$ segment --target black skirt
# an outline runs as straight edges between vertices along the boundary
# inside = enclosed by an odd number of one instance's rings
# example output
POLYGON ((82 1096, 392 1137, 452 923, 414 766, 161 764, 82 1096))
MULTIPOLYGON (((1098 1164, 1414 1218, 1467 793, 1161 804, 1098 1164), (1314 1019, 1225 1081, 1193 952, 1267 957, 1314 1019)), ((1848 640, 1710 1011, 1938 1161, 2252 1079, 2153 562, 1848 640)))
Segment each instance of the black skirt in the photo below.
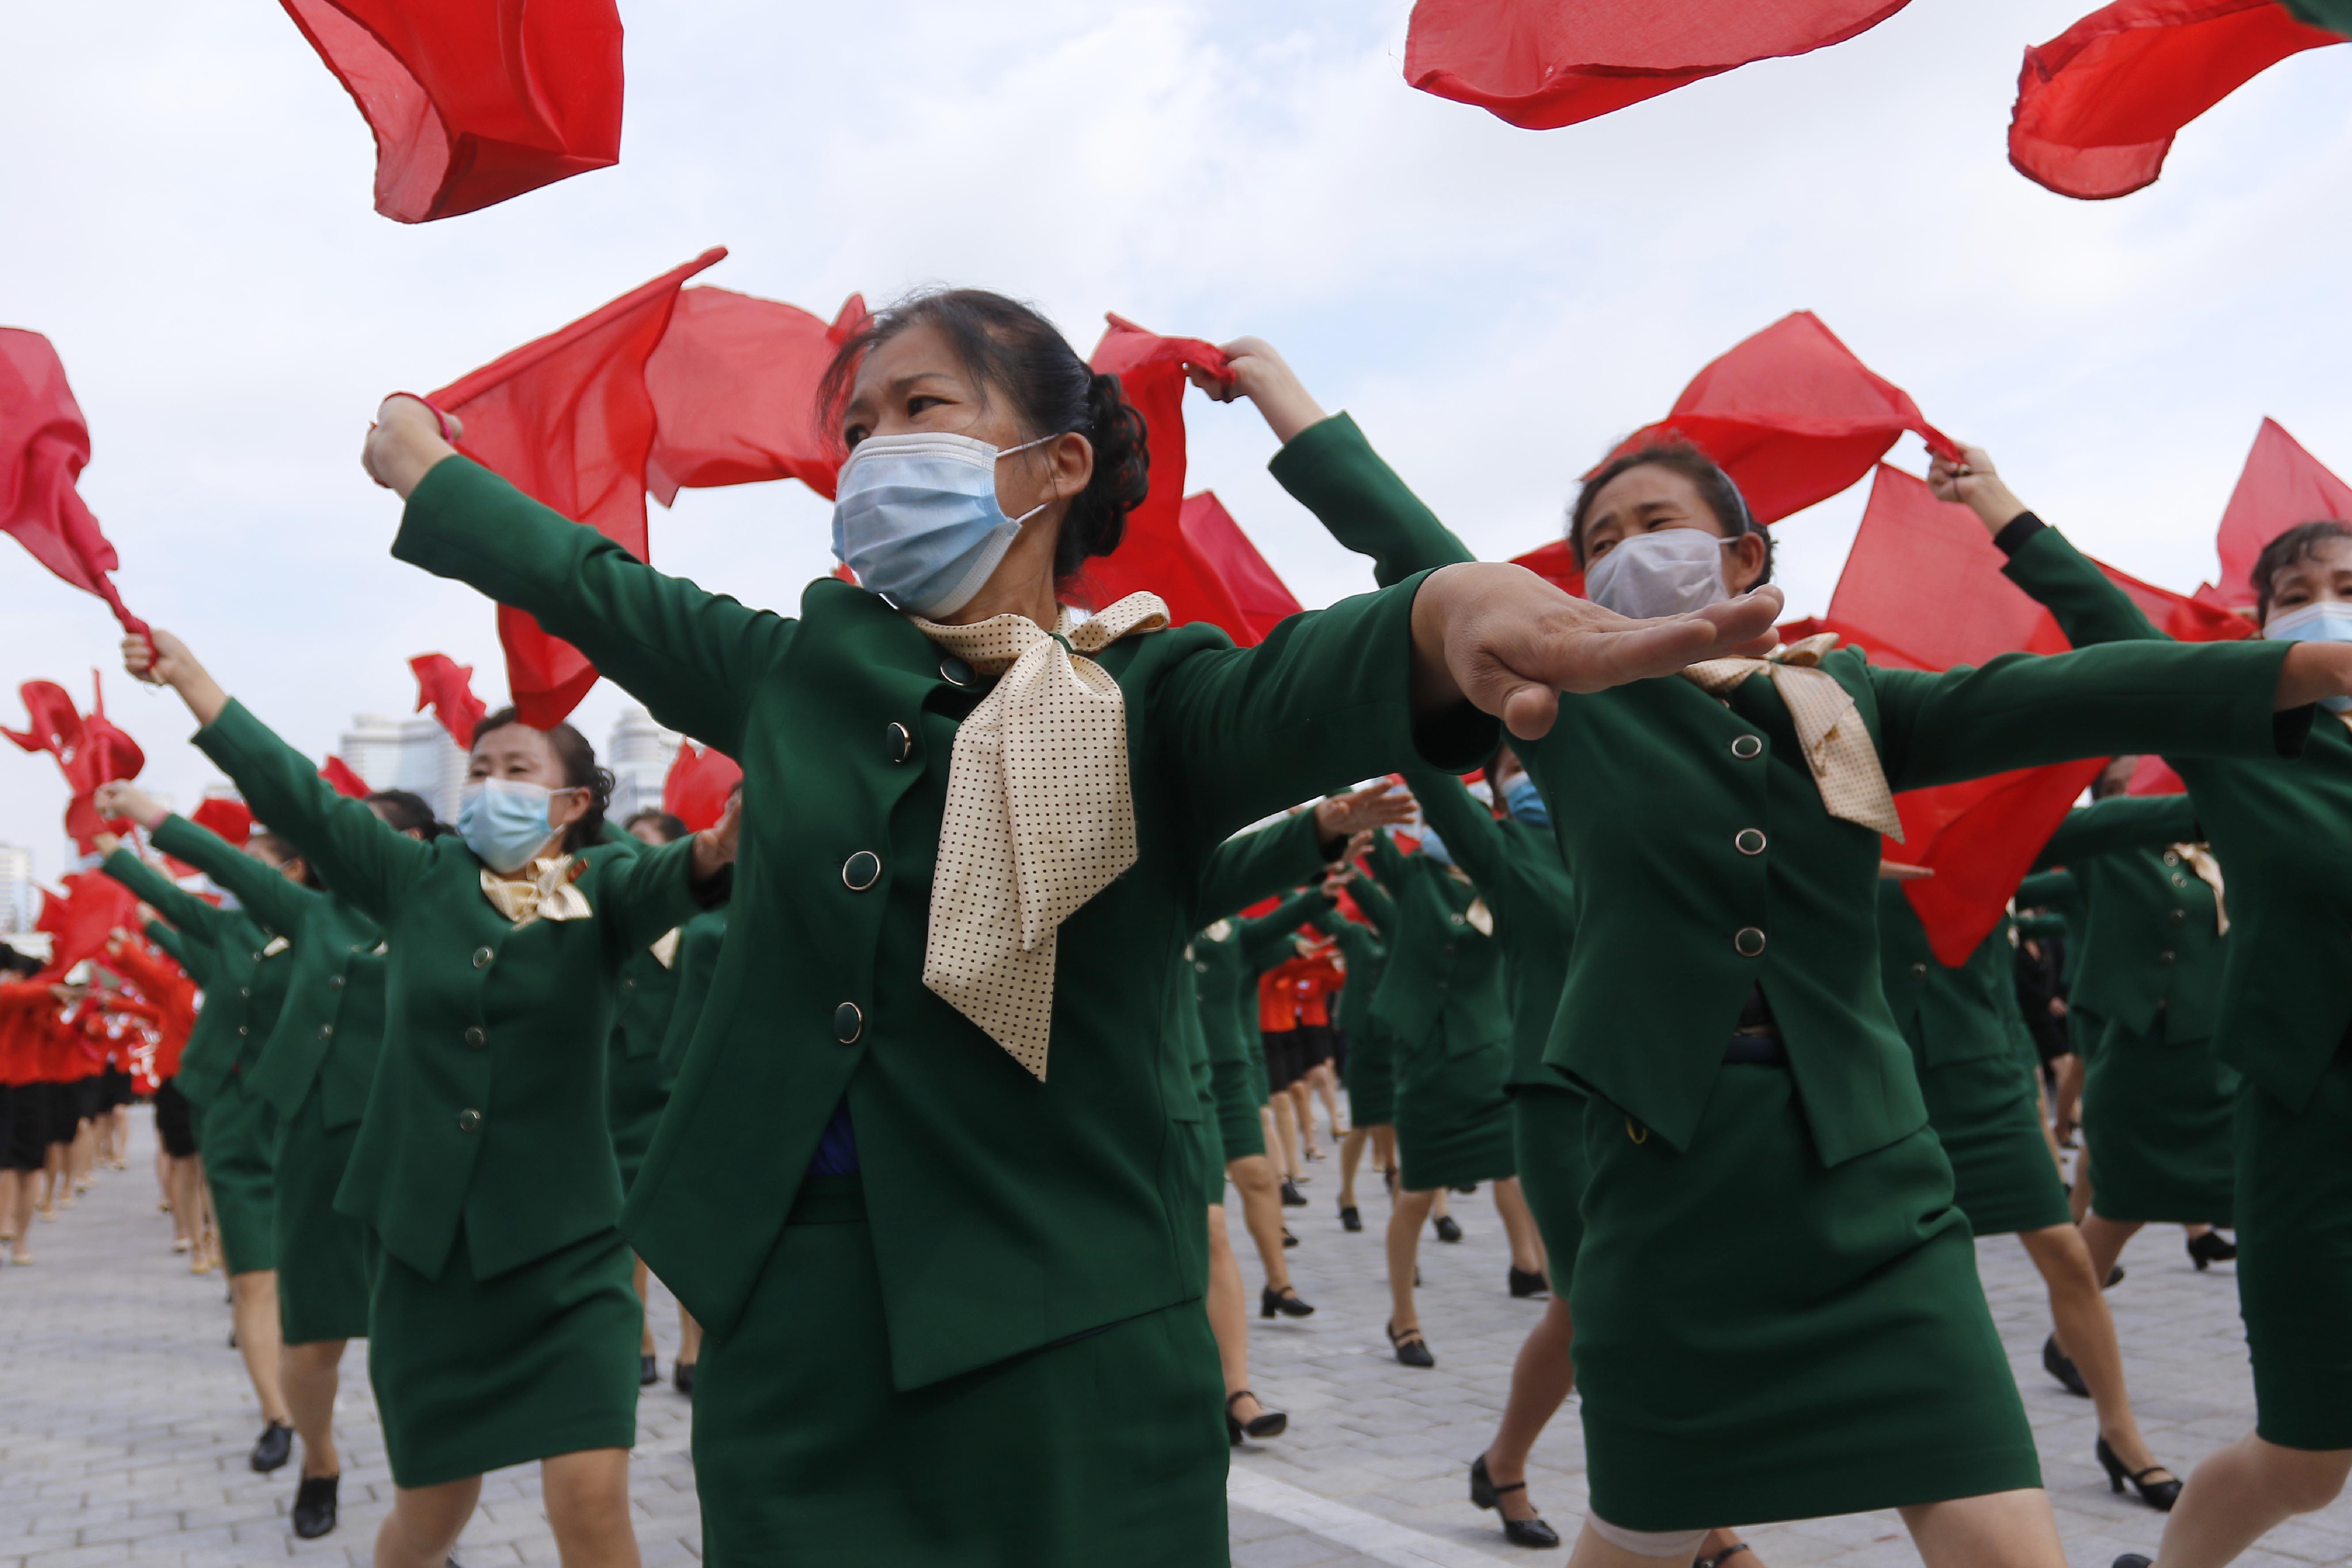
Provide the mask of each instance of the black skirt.
POLYGON ((48 1107, 47 1085, 37 1082, 11 1086, 6 1092, 7 1121, 0 1125, 0 1168, 16 1171, 37 1171, 44 1167, 47 1140, 48 1107))
POLYGON ((166 1081, 159 1086, 154 1097, 155 1124, 158 1136, 165 1153, 175 1159, 190 1158, 198 1152, 198 1145, 191 1105, 173 1082, 166 1081))
POLYGON ((101 1109, 107 1110, 131 1105, 135 1099, 131 1076, 127 1068, 110 1062, 100 1076, 101 1092, 101 1109))
POLYGON ((1306 1068, 1303 1050, 1298 1037, 1301 1030, 1267 1031, 1263 1036, 1269 1089, 1272 1093, 1280 1093, 1304 1075, 1306 1068))

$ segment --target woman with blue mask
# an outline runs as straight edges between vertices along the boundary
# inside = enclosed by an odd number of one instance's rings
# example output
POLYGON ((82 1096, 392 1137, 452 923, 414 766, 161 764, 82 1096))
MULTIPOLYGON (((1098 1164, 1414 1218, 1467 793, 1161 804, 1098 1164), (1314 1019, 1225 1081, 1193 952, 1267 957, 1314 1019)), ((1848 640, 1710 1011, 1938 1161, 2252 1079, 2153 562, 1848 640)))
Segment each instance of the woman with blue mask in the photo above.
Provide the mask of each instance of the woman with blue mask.
POLYGON ((694 1436, 707 1562, 726 1568, 793 1552, 813 1563, 1092 1564, 1108 1551, 1139 1567, 1225 1563, 1223 1382, 1201 1302, 1198 1098, 1164 1028, 1204 861, 1228 835, 1276 810, 1417 758, 1467 767, 1495 739, 1479 705, 1539 728, 1562 690, 1655 672, 1762 629, 1775 595, 1658 626, 1630 626, 1506 569, 1469 566, 1296 617, 1248 650, 1206 625, 1172 628, 1150 594, 1076 615, 1087 559, 1114 550, 1150 484, 1141 417, 1036 311, 992 293, 950 289, 886 309, 841 346, 822 406, 846 455, 837 536, 865 584, 817 581, 793 617, 752 609, 641 563, 455 453, 434 411, 401 396, 382 405, 363 460, 407 504, 394 555, 527 610, 672 726, 740 760, 750 814, 741 885, 707 1004, 623 1222, 650 1266, 704 1325, 694 1436))
MULTIPOLYGON (((2297 760, 2166 754, 2227 878, 2220 903, 2231 924, 2211 1049, 2238 1073, 2233 1194, 2239 1294, 2253 1367, 2256 1430, 2197 1466, 2169 1515, 2156 1562, 2163 1568, 2219 1568, 2290 1517, 2326 1506, 2352 1473, 2352 1358, 2343 1332, 2352 1307, 2352 704, 2326 700, 2297 760)), ((1929 477, 1940 498, 1970 505, 2009 558, 2007 575, 2051 609, 2075 645, 2158 642, 2163 637, 2121 590, 2016 498, 1981 449, 1969 448, 1958 461, 1938 460, 1929 477)), ((2352 522, 2319 520, 2286 531, 2264 547, 2249 574, 2263 642, 2301 647, 2352 643, 2352 522)), ((2134 1552, 2117 1560, 2118 1568, 2146 1568, 2149 1559, 2134 1552)))
POLYGON ((384 1045, 335 1205, 373 1231, 369 1369, 396 1490, 374 1546, 378 1568, 441 1568, 475 1506, 485 1471, 538 1459, 549 1520, 566 1568, 635 1568, 626 1479, 635 1431, 640 1305, 632 1291, 630 1253, 616 1226, 624 1194, 606 1120, 605 1057, 625 964, 726 890, 734 822, 656 849, 605 841, 604 813, 613 783, 576 729, 534 730, 503 709, 476 726, 457 835, 424 841, 402 834, 364 804, 336 795, 310 763, 229 697, 169 632, 124 643, 132 676, 174 688, 201 724, 195 742, 235 783, 257 818, 292 842, 337 892, 380 924, 386 942, 384 1045))

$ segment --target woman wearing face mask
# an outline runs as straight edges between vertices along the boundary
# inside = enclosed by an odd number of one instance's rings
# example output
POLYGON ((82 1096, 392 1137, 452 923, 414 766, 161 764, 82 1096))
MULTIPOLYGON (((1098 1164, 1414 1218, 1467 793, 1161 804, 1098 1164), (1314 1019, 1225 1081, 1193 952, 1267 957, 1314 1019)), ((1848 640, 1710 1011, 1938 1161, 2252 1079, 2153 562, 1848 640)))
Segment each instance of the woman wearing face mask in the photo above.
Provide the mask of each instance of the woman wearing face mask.
POLYGON ((635 1440, 639 1306, 629 1287, 629 1253, 615 1226, 622 1194, 606 1121, 604 1063, 624 964, 724 889, 732 824, 643 854, 601 841, 610 779, 570 725, 541 732, 502 710, 477 725, 457 835, 422 843, 325 785, 308 762, 229 697, 168 632, 124 643, 131 674, 176 689, 201 724, 195 743, 229 776, 257 816, 295 841, 341 897, 380 924, 386 942, 384 1049, 335 1207, 366 1223, 377 1244, 369 1304, 370 1370, 396 1491, 374 1547, 379 1568, 441 1568, 474 1507, 485 1470, 539 1459, 549 1520, 566 1568, 633 1568, 637 1560, 627 1500, 628 1449, 635 1440))
MULTIPOLYGON (((2074 756, 2168 747, 2193 755, 2292 753, 2319 698, 2352 689, 2352 648, 2218 647, 2093 650, 1932 675, 1873 668, 1853 650, 1779 649, 1768 635, 1735 658, 1561 703, 1558 723, 1517 750, 1543 789, 1577 879, 1578 938, 1547 1058, 1589 1091, 1581 1129, 1589 1173, 1572 1304, 1591 1505, 1573 1568, 1689 1559, 1712 1519, 1765 1521, 1898 1506, 1929 1568, 1991 1562, 2055 1568, 2063 1561, 2029 1429, 1977 1279, 1973 1247, 1877 975, 1874 906, 1881 830, 1897 827, 1890 792, 2074 756)), ((1759 582, 1769 548, 1729 480, 1692 453, 1652 447, 1602 467, 1571 509, 1570 545, 1594 588, 1618 605, 1698 605, 1759 582)), ((1262 343, 1232 344, 1239 383, 1286 443, 1274 474, 1382 574, 1412 569, 1460 548, 1372 454, 1346 416, 1328 417, 1262 343)))
MULTIPOLYGON (((2181 777, 2214 853, 2227 868, 2231 929, 2212 1049, 2242 1075, 2236 1108, 2237 1275, 2259 1409, 2255 1431, 2197 1466, 2168 1520, 2156 1562, 2163 1568, 2219 1568, 2288 1517, 2326 1506, 2352 1471, 2352 1361, 2342 1329, 2352 1310, 2352 1186, 2342 1152, 2352 1139, 2352 967, 2343 957, 2352 935, 2352 702, 2329 701, 2295 763, 2257 758, 2224 760, 2156 745, 2181 777)), ((1938 461, 1929 478, 1942 498, 1969 504, 2010 558, 2009 576, 2052 610, 2074 643, 2145 645, 2162 637, 2102 574, 2017 500, 1981 450, 1969 448, 1958 462, 1938 461)), ((2329 521, 2292 528, 2264 548, 2250 574, 2265 647, 2331 657, 2352 655, 2352 524, 2329 521)), ((2149 1560, 2131 1553, 2117 1562, 2143 1568, 2149 1560)))
POLYGON ((840 350, 826 406, 849 456, 839 475, 835 538, 864 584, 814 583, 796 619, 753 610, 647 567, 456 455, 436 414, 411 398, 385 402, 364 455, 371 474, 408 500, 394 554, 527 610, 672 725, 742 761, 748 798, 790 803, 772 819, 756 813, 729 942, 677 1089, 627 1209, 632 1237, 706 1327, 694 1437, 707 1551, 718 1565, 768 1560, 782 1541, 815 1561, 1093 1563, 1109 1542, 1137 1564, 1224 1562, 1218 1364, 1187 1267, 1199 1226, 1198 1141, 1174 1137, 1170 1108, 1192 1091, 1153 1018, 1163 1018, 1203 858, 1229 834, 1276 808, 1422 755, 1463 766, 1493 744, 1479 703, 1540 728, 1558 692, 1654 673, 1760 626, 1772 595, 1659 626, 1630 627, 1510 571, 1473 565, 1296 618, 1246 651, 1207 626, 1165 630, 1157 600, 1136 595, 1081 624, 1061 603, 1087 557, 1114 548, 1148 485, 1139 417, 1041 316, 1001 296, 961 289, 915 298, 876 317, 840 350))
MULTIPOLYGON (((270 1106, 277 1126, 272 1234, 281 1336, 280 1377, 302 1448, 301 1478, 289 1517, 295 1535, 310 1540, 331 1532, 337 1521, 340 1467, 331 1428, 341 1360, 348 1341, 368 1335, 369 1234, 362 1220, 335 1210, 334 1200, 355 1144, 383 1037, 385 949, 382 929, 369 913, 308 875, 299 879, 275 874, 127 783, 100 786, 98 807, 108 817, 127 816, 147 829, 156 848, 196 867, 236 898, 246 914, 293 947, 285 1000, 249 1079, 251 1090, 270 1106)), ((442 831, 424 800, 406 791, 371 794, 364 804, 381 821, 414 840, 425 841, 442 831)))
MULTIPOLYGON (((262 1052, 279 1017, 295 967, 289 942, 270 933, 249 910, 216 907, 180 888, 109 835, 101 835, 102 868, 206 952, 210 972, 203 1007, 173 1080, 196 1116, 205 1179, 224 1269, 231 1281, 235 1338, 266 1422, 248 1460, 255 1471, 275 1471, 290 1458, 294 1429, 283 1386, 275 1237, 274 1161, 279 1131, 277 1113, 255 1080, 262 1052)), ((298 883, 308 879, 308 867, 285 840, 262 833, 242 848, 271 873, 298 883)), ((215 837, 192 823, 191 832, 215 837)))

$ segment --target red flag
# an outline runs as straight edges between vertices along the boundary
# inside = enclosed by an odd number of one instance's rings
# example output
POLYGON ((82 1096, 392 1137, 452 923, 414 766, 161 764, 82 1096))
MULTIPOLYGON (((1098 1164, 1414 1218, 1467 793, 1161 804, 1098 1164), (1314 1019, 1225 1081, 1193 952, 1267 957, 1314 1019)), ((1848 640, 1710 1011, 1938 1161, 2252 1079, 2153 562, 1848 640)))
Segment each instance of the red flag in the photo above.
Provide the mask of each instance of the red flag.
POLYGON ((1565 539, 1553 541, 1513 558, 1511 563, 1527 568, 1577 597, 1586 597, 1583 573, 1576 566, 1571 550, 1565 539))
MULTIPOLYGON (((1859 530, 1822 629, 1833 630, 1869 650, 1874 662, 1929 670, 1980 663, 2011 651, 2059 652, 2071 646, 2052 616, 2001 573, 2005 559, 1971 509, 1937 500, 1921 479, 1881 465, 1859 530)), ((1906 840, 1885 845, 1887 858, 1934 868, 1936 877, 1904 884, 1940 962, 1961 964, 1995 926, 2015 888, 2074 802, 2105 763, 2089 759, 1904 793, 1895 798, 1906 840)), ((2252 634, 2244 621, 2102 566, 2160 630, 2184 641, 2224 640, 2252 634)))
POLYGON ((375 210, 398 222, 418 223, 478 210, 572 175, 618 162, 623 108, 623 28, 613 0, 531 0, 529 5, 473 0, 282 0, 290 16, 358 105, 377 143, 375 210))
POLYGON ((339 795, 349 798, 362 799, 373 793, 366 782, 338 756, 330 755, 318 773, 339 795))
POLYGON ((796 307, 715 288, 700 287, 682 290, 667 331, 646 364, 645 379, 657 414, 657 430, 647 465, 647 487, 666 508, 680 490, 795 478, 829 500, 841 458, 832 433, 821 429, 815 393, 837 347, 861 327, 868 315, 861 295, 850 295, 831 324, 796 307))
POLYGON ((2263 548, 2281 533, 2305 521, 2352 519, 2352 488, 2324 466, 2273 419, 2264 418, 2221 522, 2217 542, 2222 578, 2217 591, 2199 597, 2251 612, 2257 601, 2251 571, 2263 548))
POLYGON ((1510 123, 1526 129, 1552 129, 1589 120, 1759 59, 1803 54, 1854 37, 1897 13, 1907 0, 1418 0, 1411 16, 1404 69, 1409 85, 1438 96, 1484 108, 1510 123))
POLYGON ((2140 796, 2187 793, 2185 783, 2159 755, 2149 754, 2141 757, 2126 786, 2125 794, 2140 796))
POLYGON ((37 978, 55 981, 60 979, 82 961, 103 953, 113 931, 135 925, 138 899, 126 888, 96 869, 70 873, 62 878, 63 896, 46 891, 37 928, 53 935, 50 961, 37 978))
POLYGON ((1180 514, 1181 532, 1188 547, 1217 575, 1226 587, 1247 635, 1234 634, 1237 644, 1248 646, 1260 641, 1277 624, 1304 608, 1212 491, 1203 491, 1184 499, 1180 514))
POLYGON ((1836 494, 1865 477, 1905 431, 1917 433, 1938 456, 1958 457, 1958 447, 1927 421, 1907 394, 1870 371, 1812 312, 1799 310, 1744 341, 1702 369, 1685 388, 1666 418, 1634 433, 1598 465, 1669 435, 1682 436, 1719 465, 1737 482, 1756 521, 1768 524, 1836 494))
POLYGON ((741 768, 725 754, 688 739, 682 742, 665 781, 662 808, 697 832, 714 826, 723 816, 727 798, 743 778, 741 768))
POLYGON ((104 599, 124 629, 143 636, 149 628, 126 609, 110 574, 120 567, 119 558, 75 485, 90 455, 90 436, 54 346, 40 333, 0 327, 0 531, 14 534, 44 566, 72 585, 104 599))
MULTIPOLYGON (((610 537, 641 560, 648 557, 645 502, 647 459, 655 440, 656 415, 646 384, 646 363, 662 340, 684 281, 725 257, 724 247, 717 247, 541 339, 530 342, 432 395, 431 403, 466 423, 458 448, 552 509, 610 537)), ((576 649, 547 635, 524 613, 501 605, 498 620, 514 704, 523 723, 545 730, 562 721, 596 681, 596 671, 576 649)))
POLYGON ((2083 199, 2112 199, 2142 188, 2158 179, 2174 137, 2182 128, 2263 70, 2298 52, 2347 39, 2298 20, 2274 0, 2119 0, 2081 19, 2058 37, 2025 51, 2009 136, 2010 162, 2023 174, 2056 193, 2083 199))
POLYGON ((253 826, 252 813, 240 800, 215 796, 205 799, 191 815, 190 820, 210 831, 232 846, 242 847, 251 836, 253 826))
POLYGON ((52 681, 27 681, 18 689, 30 717, 26 732, 0 728, 0 732, 26 752, 47 752, 57 759, 71 794, 65 816, 66 830, 84 854, 92 852, 99 832, 127 832, 128 821, 101 819, 93 805, 93 794, 101 784, 134 778, 143 767, 143 752, 134 741, 108 720, 103 712, 102 689, 93 673, 96 705, 88 719, 78 713, 69 696, 52 681))
POLYGON ((487 713, 487 706, 473 693, 470 683, 474 667, 458 665, 444 654, 434 653, 414 657, 408 661, 418 683, 419 692, 415 711, 432 709, 437 721, 461 750, 470 750, 475 729, 487 713))

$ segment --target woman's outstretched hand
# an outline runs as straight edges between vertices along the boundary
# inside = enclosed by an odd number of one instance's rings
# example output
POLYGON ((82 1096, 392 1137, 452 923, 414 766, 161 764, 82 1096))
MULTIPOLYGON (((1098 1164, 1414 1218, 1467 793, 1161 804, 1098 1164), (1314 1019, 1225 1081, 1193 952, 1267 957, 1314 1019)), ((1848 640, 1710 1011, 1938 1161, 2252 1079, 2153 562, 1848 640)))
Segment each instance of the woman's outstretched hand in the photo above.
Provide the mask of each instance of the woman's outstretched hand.
POLYGON ((1969 506, 1990 531, 1997 534, 2011 521, 2029 510, 2001 479, 1986 449, 1977 447, 1964 447, 1958 459, 1933 457, 1927 480, 1932 494, 1939 500, 1969 506))
POLYGON ((168 686, 179 694, 201 724, 210 724, 226 706, 227 695, 173 634, 154 628, 144 636, 132 635, 121 642, 125 668, 133 679, 151 685, 168 686))
POLYGON ((1328 417, 1286 363, 1263 338, 1244 337, 1220 346, 1228 357, 1227 367, 1234 378, 1227 384, 1199 367, 1186 366, 1190 382, 1221 403, 1245 397, 1256 405, 1279 441, 1286 444, 1302 431, 1328 417))
POLYGON ((463 434, 462 423, 453 416, 439 414, 420 399, 407 394, 396 394, 384 399, 362 445, 362 466, 372 479, 405 500, 431 468, 456 452, 451 441, 463 434))
POLYGON ((695 833, 691 856, 691 879, 697 883, 708 881, 737 858, 740 826, 741 795, 738 792, 730 795, 720 820, 713 827, 695 833))
POLYGON ((93 804, 100 816, 109 820, 127 818, 152 831, 167 818, 170 812, 150 795, 127 781, 111 781, 100 784, 94 793, 93 804))
POLYGON ((1327 798, 1314 807, 1318 830, 1323 840, 1345 839, 1376 826, 1405 823, 1413 819, 1416 809, 1412 796, 1393 780, 1381 779, 1346 795, 1327 798))
POLYGON ((1548 732, 1557 716, 1559 694, 1595 692, 1633 681, 1674 674, 1689 664, 1736 653, 1769 636, 1784 603, 1779 588, 1769 585, 1691 614, 1649 620, 1633 620, 1573 596, 1521 566, 1480 561, 1441 567, 1423 581, 1412 606, 1415 714, 1433 714, 1465 700, 1501 719, 1513 735, 1532 740, 1548 732))

